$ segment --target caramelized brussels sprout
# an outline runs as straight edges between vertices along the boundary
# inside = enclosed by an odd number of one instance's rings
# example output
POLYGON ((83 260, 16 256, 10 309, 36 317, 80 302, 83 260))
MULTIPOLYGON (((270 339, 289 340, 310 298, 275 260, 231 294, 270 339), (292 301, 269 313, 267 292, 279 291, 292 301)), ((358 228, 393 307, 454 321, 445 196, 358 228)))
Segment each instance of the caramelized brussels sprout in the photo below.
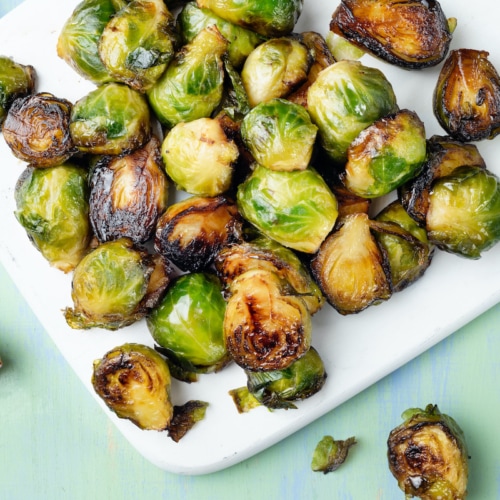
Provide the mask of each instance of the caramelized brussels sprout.
POLYGON ((160 303, 147 317, 147 325, 152 336, 161 348, 161 352, 165 353, 170 362, 185 370, 197 373, 206 373, 219 370, 227 364, 230 359, 224 343, 223 326, 224 315, 226 304, 221 292, 221 284, 216 276, 206 273, 191 273, 180 276, 169 287, 164 297, 160 303))
POLYGON ((251 175, 238 187, 237 198, 238 207, 243 217, 267 236, 292 249, 307 253, 315 253, 333 227, 337 218, 337 200, 321 176, 311 167, 304 170, 298 170, 290 172, 282 171, 274 171, 262 166, 257 165, 251 175))
POLYGON ((100 38, 107 24, 115 13, 120 7, 115 5, 114 0, 81 0, 65 23, 59 35, 57 43, 57 55, 81 76, 99 85, 113 80, 100 58, 98 48, 100 38))
POLYGON ((130 152, 144 145, 151 137, 150 111, 145 97, 125 84, 115 83, 107 83, 93 90, 76 102, 71 113, 70 131, 73 141, 80 151, 93 154, 106 154, 115 155, 130 152))
POLYGON ((355 45, 392 64, 408 69, 419 69, 436 65, 444 59, 448 51, 452 36, 449 22, 446 18, 437 0, 413 0, 409 1, 395 0, 342 0, 333 14, 330 26, 331 30, 355 45))
POLYGON ((222 57, 227 51, 228 43, 215 25, 211 25, 199 32, 191 42, 181 48, 175 55, 167 69, 147 94, 151 105, 161 123, 170 128, 183 121, 190 121, 204 117, 209 117, 219 104, 223 93, 224 73, 222 57))
POLYGON ((219 196, 213 198, 191 197, 170 206, 160 218, 157 225, 155 237, 155 250, 170 260, 182 270, 194 272, 208 268, 222 247, 239 240, 242 229, 242 221, 235 204, 224 197, 219 196))
POLYGON ((461 49, 452 51, 443 66, 439 75, 434 92, 433 103, 434 114, 442 127, 452 137, 461 141, 477 141, 485 139, 492 139, 500 133, 500 77, 496 69, 488 59, 488 52, 470 49, 461 49))
POLYGON ((173 57, 176 41, 176 34, 174 24, 174 18, 162 0, 133 0, 115 14, 107 24, 103 31, 99 41, 99 55, 104 65, 113 79, 124 83, 141 92, 149 90, 162 74, 173 57))
POLYGON ((408 110, 402 110, 392 114, 384 116, 362 131, 347 149, 347 162, 343 176, 343 181, 348 189, 359 196, 367 198, 372 198, 384 196, 400 186, 418 174, 426 159, 426 139, 424 125, 416 113, 408 110))
POLYGON ((174 410, 170 397, 171 378, 169 369, 165 359, 153 349, 145 345, 133 343, 126 343, 107 352, 102 358, 94 361, 91 382, 95 391, 108 407, 112 411, 120 418, 128 419, 141 429, 162 431, 168 428, 172 419, 174 410))
POLYGON ((437 406, 430 404, 425 409, 413 408, 406 410, 402 415, 404 422, 391 431, 388 438, 388 461, 390 470, 396 479, 401 490, 409 497, 415 496, 424 500, 436 500, 440 499, 461 500, 466 499, 468 477, 467 448, 464 433, 455 420, 451 417, 440 412, 437 406))
POLYGON ((228 138, 219 120, 206 117, 176 124, 167 134, 162 144, 161 152, 166 172, 178 188, 191 194, 203 196, 215 196, 225 193, 231 186, 234 165, 239 157, 239 150, 234 141, 228 138))
POLYGON ((364 66, 358 61, 342 60, 329 66, 320 72, 315 82, 308 89, 308 109, 314 123, 318 126, 320 139, 325 150, 334 161, 341 163, 346 162, 347 149, 360 132, 380 118, 398 110, 396 99, 392 86, 380 70, 364 66))
POLYGON ((29 166, 22 173, 15 187, 15 196, 16 206, 15 217, 24 228, 30 240, 52 266, 65 272, 71 272, 86 253, 91 237, 91 231, 89 219, 87 169, 69 163, 65 163, 59 166, 41 169, 29 166))
POLYGON ((350 448, 357 443, 355 438, 351 437, 345 440, 336 440, 331 436, 328 435, 323 437, 317 445, 314 451, 311 466, 312 470, 316 472, 322 472, 325 474, 335 471, 345 462, 350 448))
POLYGON ((168 181, 163 169, 160 151, 160 141, 154 136, 144 147, 136 150, 128 155, 100 157, 93 169, 90 181, 90 218, 95 235, 102 242, 128 237, 135 243, 144 243, 153 236, 158 219, 167 207, 168 195, 168 181))
POLYGON ((298 37, 290 37, 273 38, 256 47, 248 56, 243 66, 241 73, 242 82, 248 96, 249 102, 251 107, 274 98, 285 97, 307 80, 308 72, 312 61, 308 50, 298 37))
POLYGON ((257 163, 273 170, 302 170, 308 167, 312 156, 317 132, 317 127, 312 123, 309 115, 303 107, 286 100, 276 98, 264 103, 260 103, 249 112, 244 118, 241 125, 241 131, 243 142, 250 151, 257 163))
POLYGON ((320 286, 328 301, 340 314, 345 315, 357 313, 372 305, 388 300, 392 294, 392 289, 389 264, 385 255, 381 250, 371 232, 371 221, 366 213, 358 213, 347 216, 343 219, 341 227, 331 234, 324 242, 311 263, 313 275, 320 286))
POLYGON ((13 102, 5 119, 2 130, 6 142, 15 156, 20 159, 29 163, 35 167, 45 167, 56 166, 66 161, 77 151, 70 134, 70 119, 72 104, 65 99, 58 98, 49 93, 38 93, 17 99, 13 102))
POLYGON ((208 9, 212 11, 217 15, 233 23, 252 30, 266 37, 273 37, 285 35, 292 32, 299 17, 302 11, 303 4, 303 0, 248 0, 244 2, 240 0, 197 0, 198 7, 208 9))
POLYGON ((30 65, 23 65, 6 56, 0 56, 0 127, 11 105, 16 99, 24 97, 33 93, 35 89, 37 75, 34 67, 30 65))
POLYGON ((169 283, 169 269, 165 260, 158 256, 150 255, 147 251, 136 248, 130 239, 124 238, 114 241, 102 243, 84 257, 75 268, 72 281, 72 296, 74 307, 65 309, 64 314, 70 328, 81 329, 96 327, 114 330, 129 325, 142 318, 157 305, 169 283))

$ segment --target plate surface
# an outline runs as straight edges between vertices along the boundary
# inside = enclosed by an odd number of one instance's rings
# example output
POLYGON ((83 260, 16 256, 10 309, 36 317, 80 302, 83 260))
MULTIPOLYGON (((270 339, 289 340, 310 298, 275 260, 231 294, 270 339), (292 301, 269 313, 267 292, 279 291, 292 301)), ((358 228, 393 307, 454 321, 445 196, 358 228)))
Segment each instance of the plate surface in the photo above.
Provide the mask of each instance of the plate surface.
MULTIPOLYGON (((95 394, 90 384, 92 362, 110 349, 125 342, 138 342, 153 345, 144 321, 116 332, 96 329, 87 331, 72 330, 67 326, 61 311, 72 304, 70 295, 71 277, 51 268, 30 243, 24 231, 14 218, 14 186, 26 164, 14 158, 4 141, 0 140, 2 179, 0 186, 0 259, 48 333, 84 384, 127 439, 146 458, 160 468, 179 474, 204 474, 231 466, 274 444, 323 415, 443 339, 500 300, 500 244, 488 252, 479 260, 474 262, 438 251, 424 277, 406 290, 395 295, 387 302, 354 316, 343 317, 327 306, 314 317, 313 344, 321 354, 329 374, 324 389, 311 398, 298 404, 298 410, 268 412, 265 408, 257 408, 244 415, 239 415, 227 391, 245 384, 245 375, 237 366, 230 366, 220 373, 202 376, 199 382, 188 385, 174 381, 172 389, 174 404, 181 404, 189 399, 200 399, 210 403, 205 418, 176 445, 165 433, 141 431, 128 421, 117 419, 95 394)), ((74 102, 95 87, 79 77, 56 54, 57 36, 78 1, 28 0, 0 21, 0 51, 21 63, 34 65, 39 76, 37 91, 46 91, 74 102)), ((470 48, 487 50, 494 65, 500 69, 497 28, 500 8, 494 0, 482 0, 480 8, 475 4, 442 0, 441 6, 448 17, 457 17, 458 23, 451 48, 470 48)), ((415 110, 425 123, 427 135, 443 134, 433 115, 431 97, 440 67, 418 72, 409 72, 384 64, 365 54, 362 61, 365 65, 379 67, 393 85, 400 107, 415 110)), ((307 0, 296 31, 314 30, 326 36, 331 15, 336 5, 327 0, 307 0)), ((500 175, 498 154, 500 139, 478 143, 478 147, 490 170, 500 175)))

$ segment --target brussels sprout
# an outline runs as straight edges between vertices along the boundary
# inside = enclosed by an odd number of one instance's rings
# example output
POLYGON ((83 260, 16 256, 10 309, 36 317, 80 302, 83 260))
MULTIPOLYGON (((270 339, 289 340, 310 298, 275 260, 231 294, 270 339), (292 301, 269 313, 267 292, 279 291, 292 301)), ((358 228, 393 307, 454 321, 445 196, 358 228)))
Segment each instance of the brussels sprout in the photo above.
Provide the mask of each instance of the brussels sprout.
POLYGON ((104 156, 99 159, 92 171, 90 182, 90 218, 94 232, 101 243, 127 236, 135 243, 144 243, 153 235, 159 218, 166 208, 168 199, 168 181, 163 169, 160 151, 160 141, 154 136, 145 146, 127 155, 117 156, 104 156))
POLYGON ((114 155, 130 152, 144 145, 151 137, 150 111, 145 97, 126 85, 118 83, 107 83, 90 92, 74 104, 71 115, 70 132, 76 146, 83 152, 95 154, 109 154, 114 155))
POLYGON ((211 265, 214 258, 222 247, 239 240, 242 229, 242 221, 235 204, 224 197, 220 196, 212 198, 191 197, 170 206, 160 218, 157 225, 155 239, 155 250, 169 259, 182 270, 194 272, 206 269, 211 265))
POLYGON ((359 196, 367 198, 373 198, 386 195, 418 174, 426 159, 426 141, 424 125, 415 112, 407 110, 402 110, 381 118, 361 132, 348 148, 347 153, 347 162, 343 176, 343 181, 348 189, 359 196))
POLYGON ((253 107, 260 103, 265 102, 273 98, 286 97, 301 84, 306 81, 309 69, 312 61, 308 50, 298 37, 290 37, 273 38, 256 47, 248 56, 243 66, 241 73, 242 82, 247 93, 250 105, 253 107))
POLYGON ((15 187, 15 196, 16 206, 15 217, 24 228, 30 240, 52 266, 65 272, 71 272, 87 251, 91 236, 89 217, 87 172, 85 168, 66 163, 55 167, 40 169, 29 166, 22 173, 15 187))
POLYGON ((351 437, 345 440, 336 440, 331 436, 327 435, 322 438, 315 448, 311 464, 312 470, 316 472, 322 472, 325 474, 335 471, 345 462, 350 448, 357 443, 355 438, 351 437))
POLYGON ((117 10, 113 0, 83 0, 76 7, 65 23, 59 35, 57 43, 57 55, 81 76, 97 84, 107 83, 113 80, 99 56, 98 47, 100 38, 105 27, 117 10))
POLYGON ((345 315, 357 313, 372 305, 388 300, 392 294, 392 290, 389 264, 385 255, 381 250, 371 232, 371 222, 367 214, 363 213, 348 215, 343 219, 341 227, 331 234, 323 243, 311 263, 313 275, 320 286, 328 301, 340 314, 345 315))
POLYGON ((15 157, 29 163, 35 167, 47 167, 56 166, 68 160, 77 150, 71 137, 69 128, 72 105, 69 101, 56 97, 49 93, 38 93, 17 99, 13 102, 5 119, 2 130, 5 140, 15 157))
POLYGON ((18 98, 24 97, 33 93, 35 88, 37 76, 36 71, 33 66, 20 64, 8 57, 4 56, 0 56, 0 127, 8 112, 12 103, 18 98))
POLYGON ((335 63, 321 71, 316 80, 310 87, 308 91, 308 109, 314 123, 318 126, 320 139, 325 150, 332 159, 340 163, 345 162, 348 147, 361 131, 383 116, 396 112, 398 108, 395 95, 392 86, 380 70, 364 66, 358 61, 343 60, 335 63))
POLYGON ((234 361, 245 370, 254 371, 265 371, 285 369, 306 354, 310 347, 312 334, 311 315, 304 300, 293 289, 287 282, 276 274, 265 269, 252 269, 237 276, 232 282, 224 319, 224 335, 227 348, 234 361))
POLYGON ((168 64, 173 57, 176 38, 174 23, 174 18, 162 0, 133 0, 113 16, 104 29, 99 42, 99 55, 110 75, 116 80, 127 84, 136 90, 143 92, 152 87, 165 70, 168 64))
POLYGON ((169 287, 164 297, 160 303, 147 317, 148 328, 153 338, 159 345, 172 363, 188 371, 199 373, 206 373, 219 370, 227 364, 230 359, 224 343, 223 322, 226 304, 221 292, 221 284, 216 276, 206 273, 193 273, 180 276, 169 287))
POLYGON ((107 352, 102 358, 94 361, 91 382, 96 393, 115 414, 120 418, 128 419, 141 429, 162 431, 168 428, 172 419, 174 410, 170 397, 171 378, 169 369, 165 359, 153 349, 144 345, 133 343, 126 343, 107 352))
POLYGON ((408 69, 419 69, 436 65, 444 59, 448 51, 452 36, 449 22, 446 18, 437 0, 413 0, 409 1, 393 0, 374 1, 370 0, 342 0, 333 14, 329 29, 357 46, 390 63, 408 69))
POLYGON ((302 170, 308 167, 312 155, 316 137, 317 127, 312 123, 309 115, 303 107, 283 99, 275 99, 264 103, 260 103, 247 114, 241 123, 241 132, 243 141, 257 162, 262 165, 273 170, 302 170))
POLYGON ((243 217, 256 227, 264 234, 285 246, 301 252, 310 253, 315 253, 334 225, 338 214, 336 198, 326 184, 322 177, 312 168, 290 172, 270 170, 258 164, 251 175, 238 187, 237 198, 238 207, 243 217))
POLYGON ((254 31, 266 37, 273 37, 285 35, 292 32, 301 13, 303 5, 303 0, 248 0, 244 2, 240 0, 197 0, 198 7, 211 10, 217 15, 228 21, 254 31))
POLYGON ((198 33, 192 41, 179 50, 163 75, 148 92, 149 101, 160 122, 170 128, 180 122, 193 120, 204 117, 209 117, 219 104, 223 93, 224 73, 222 57, 227 51, 228 43, 214 24, 210 25, 198 33))
POLYGON ((399 488, 409 497, 417 496, 423 500, 464 500, 467 495, 467 487, 468 477, 467 448, 463 431, 452 417, 440 412, 437 405, 429 404, 424 410, 417 408, 408 409, 402 415, 404 422, 391 431, 388 438, 388 460, 390 471, 398 482, 399 488))
POLYGON ((66 308, 64 312, 67 323, 71 328, 82 329, 96 327, 114 330, 129 325, 145 316, 160 300, 169 282, 169 269, 166 262, 158 256, 154 256, 143 250, 136 248, 130 239, 123 238, 115 241, 102 243, 84 257, 74 269, 72 284, 72 297, 75 308, 66 308))
POLYGON ((485 139, 492 139, 500 133, 500 77, 496 69, 488 59, 489 52, 469 49, 460 49, 452 51, 443 66, 439 75, 434 92, 433 101, 433 108, 435 116, 445 131, 454 138, 461 141, 477 141, 485 139))
POLYGON ((228 49, 228 58, 235 68, 241 68, 246 58, 254 48, 266 39, 254 31, 250 30, 221 18, 212 11, 207 9, 199 8, 194 1, 187 3, 182 9, 177 18, 181 33, 185 43, 191 42, 196 35, 203 29, 210 25, 215 24, 225 39, 229 42, 228 49))
POLYGON ((233 141, 227 137, 218 119, 208 118, 193 119, 193 121, 178 123, 168 132, 163 142, 161 152, 166 171, 177 187, 191 194, 203 196, 216 196, 224 193, 231 187, 233 168, 239 156, 238 146, 233 141))

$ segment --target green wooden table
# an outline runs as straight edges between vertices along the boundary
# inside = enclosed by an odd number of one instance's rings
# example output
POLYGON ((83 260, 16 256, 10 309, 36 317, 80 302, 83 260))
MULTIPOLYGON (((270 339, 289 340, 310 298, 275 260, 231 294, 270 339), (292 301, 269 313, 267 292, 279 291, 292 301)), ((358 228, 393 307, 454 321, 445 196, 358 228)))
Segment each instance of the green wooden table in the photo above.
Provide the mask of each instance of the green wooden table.
MULTIPOLYGON (((500 392, 498 381, 500 374, 500 304, 494 307, 419 357, 331 412, 275 446, 229 469, 203 476, 181 476, 162 471, 149 463, 132 448, 82 385, 29 308, 5 270, 0 265, 0 354, 4 365, 0 372, 0 498, 8 500, 25 499, 176 499, 286 499, 309 500, 318 499, 391 500, 403 497, 387 467, 386 441, 389 430, 400 422, 400 413, 407 408, 435 403, 459 422, 466 434, 470 453, 469 500, 494 500, 500 498, 500 434, 498 427, 500 412, 500 392), (325 475, 311 471, 310 462, 315 445, 326 433, 342 439, 355 434, 358 441, 344 466, 335 473, 325 475)), ((0 17, 18 4, 22 0, 1 0, 0 17)))

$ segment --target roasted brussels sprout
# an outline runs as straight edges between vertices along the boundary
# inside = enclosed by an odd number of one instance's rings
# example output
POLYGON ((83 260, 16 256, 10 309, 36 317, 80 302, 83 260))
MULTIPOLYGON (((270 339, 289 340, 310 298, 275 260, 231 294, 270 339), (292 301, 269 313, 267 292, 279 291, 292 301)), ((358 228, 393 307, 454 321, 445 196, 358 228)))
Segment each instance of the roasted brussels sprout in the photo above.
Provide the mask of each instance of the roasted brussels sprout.
POLYGON ((95 391, 107 406, 111 410, 120 418, 128 419, 141 429, 162 431, 167 429, 172 419, 174 410, 170 397, 171 376, 168 366, 164 358, 153 349, 145 345, 133 343, 126 343, 107 352, 102 358, 94 361, 91 382, 95 391))
POLYGON ((328 302, 342 315, 358 313, 373 304, 377 304, 390 298, 392 294, 392 289, 389 264, 386 255, 381 250, 371 232, 371 221, 366 213, 357 213, 345 217, 342 221, 342 225, 325 240, 311 263, 313 275, 325 295, 328 302))
POLYGON ((244 2, 240 0, 197 0, 198 7, 208 9, 212 11, 217 15, 233 23, 250 29, 266 37, 273 37, 285 35, 292 32, 299 17, 302 11, 303 4, 303 0, 248 0, 244 2))
POLYGON ((165 353, 171 363, 187 371, 198 373, 206 373, 219 370, 227 364, 230 360, 224 341, 223 328, 224 313, 226 308, 226 303, 222 295, 221 284, 216 276, 208 273, 190 273, 178 277, 169 287, 162 301, 147 317, 148 328, 153 338, 161 348, 161 352, 165 353))
POLYGON ((311 121, 309 114, 302 106, 283 99, 276 98, 264 103, 260 103, 249 112, 244 118, 241 125, 241 132, 243 141, 257 162, 265 167, 275 170, 302 170, 308 167, 311 159, 316 138, 317 128, 311 121))
POLYGON ((251 107, 274 98, 286 97, 301 84, 306 81, 309 69, 312 62, 308 49, 297 37, 290 37, 273 38, 256 47, 248 56, 243 66, 241 73, 242 82, 248 96, 249 102, 251 107))
POLYGON ((113 80, 100 58, 98 48, 100 38, 104 29, 118 8, 113 0, 82 0, 76 7, 64 25, 59 35, 57 43, 57 54, 62 59, 74 70, 80 75, 96 84, 103 84, 113 80))
POLYGON ((167 207, 168 195, 168 181, 163 169, 160 150, 160 141, 154 136, 145 146, 127 155, 100 157, 93 168, 90 180, 90 218, 95 235, 102 242, 128 237, 135 243, 144 243, 153 236, 158 219, 167 207))
POLYGON ((383 116, 396 112, 398 108, 395 94, 390 83, 379 69, 364 66, 358 61, 343 60, 335 63, 322 70, 313 84, 308 89, 308 109, 314 123, 318 126, 320 139, 325 150, 332 159, 340 164, 345 162, 348 147, 361 131, 383 116))
POLYGON ((452 28, 454 21, 447 20, 437 0, 412 0, 408 1, 396 0, 342 0, 333 14, 330 26, 331 30, 357 46, 390 63, 408 69, 419 69, 437 65, 446 57, 452 37, 452 28))
POLYGON ((130 152, 144 145, 151 138, 151 130, 150 113, 147 101, 143 95, 126 85, 118 83, 107 83, 93 90, 76 102, 71 113, 70 131, 73 141, 80 151, 93 154, 106 154, 115 155, 130 152))
POLYGON ((222 196, 211 198, 191 197, 170 206, 160 218, 157 225, 155 237, 155 250, 171 261, 182 270, 194 272, 206 269, 212 264, 214 258, 223 247, 239 240, 242 232, 242 220, 234 203, 222 196))
POLYGON ((2 130, 6 142, 15 156, 20 159, 29 163, 35 167, 45 167, 56 166, 64 162, 77 152, 70 133, 70 119, 72 104, 65 99, 58 98, 49 93, 36 93, 17 99, 13 102, 5 119, 2 130))
POLYGON ((454 138, 461 141, 477 141, 485 139, 492 139, 500 133, 500 77, 496 69, 488 59, 488 52, 479 50, 467 49, 459 49, 451 52, 444 64, 439 75, 436 85, 433 98, 433 107, 435 116, 445 131, 454 138))
POLYGON ((418 174, 426 159, 426 140, 424 124, 414 111, 402 110, 392 114, 384 116, 362 131, 351 144, 347 151, 347 162, 343 176, 343 182, 349 190, 361 197, 372 198, 384 196, 400 186, 418 174))
POLYGON ((70 328, 81 329, 96 327, 114 330, 129 325, 142 318, 157 305, 170 281, 168 264, 162 258, 135 247, 130 239, 124 238, 114 241, 102 243, 84 257, 75 268, 72 281, 72 296, 74 307, 65 309, 64 314, 70 328))
POLYGON ((167 134, 162 144, 161 152, 166 172, 178 188, 191 194, 203 196, 215 196, 225 193, 231 186, 234 166, 239 156, 239 149, 233 140, 228 138, 219 120, 206 117, 176 124, 167 134))
POLYGON ((408 498, 415 496, 424 500, 465 500, 467 493, 468 471, 468 461, 467 448, 464 433, 453 418, 440 412, 437 406, 430 404, 425 409, 413 408, 406 410, 402 415, 404 422, 390 432, 388 439, 388 456, 389 468, 396 479, 400 488, 408 498))
POLYGON ((325 474, 335 471, 345 462, 350 448, 357 443, 355 438, 351 437, 345 440, 335 440, 332 436, 326 435, 318 443, 314 451, 311 466, 312 470, 316 472, 322 472, 325 474))
POLYGON ((52 266, 65 272, 71 272, 86 253, 91 237, 91 231, 89 217, 87 174, 87 169, 67 163, 55 167, 40 169, 29 166, 22 173, 15 187, 15 196, 16 206, 15 217, 25 229, 30 240, 52 266))
POLYGON ((306 169, 289 172, 283 171, 274 171, 262 166, 257 165, 251 175, 238 187, 237 198, 238 207, 244 218, 256 227, 264 234, 285 246, 301 252, 310 253, 315 253, 333 227, 337 218, 337 200, 321 176, 311 166, 306 169))
POLYGON ((23 65, 6 56, 0 56, 0 127, 12 104, 16 99, 24 97, 33 93, 35 89, 37 75, 34 67, 30 65, 23 65))
POLYGON ((177 39, 174 23, 174 18, 162 0, 133 0, 115 14, 107 24, 103 31, 99 41, 99 55, 105 67, 114 80, 122 82, 141 92, 145 91, 152 87, 165 70, 169 62, 173 58, 177 39))
POLYGON ((228 43, 215 25, 211 25, 199 32, 191 42, 181 48, 175 55, 164 74, 148 92, 149 101, 156 115, 162 124, 170 128, 180 122, 193 120, 204 117, 209 117, 219 104, 223 95, 224 72, 222 57, 227 51, 228 43))

